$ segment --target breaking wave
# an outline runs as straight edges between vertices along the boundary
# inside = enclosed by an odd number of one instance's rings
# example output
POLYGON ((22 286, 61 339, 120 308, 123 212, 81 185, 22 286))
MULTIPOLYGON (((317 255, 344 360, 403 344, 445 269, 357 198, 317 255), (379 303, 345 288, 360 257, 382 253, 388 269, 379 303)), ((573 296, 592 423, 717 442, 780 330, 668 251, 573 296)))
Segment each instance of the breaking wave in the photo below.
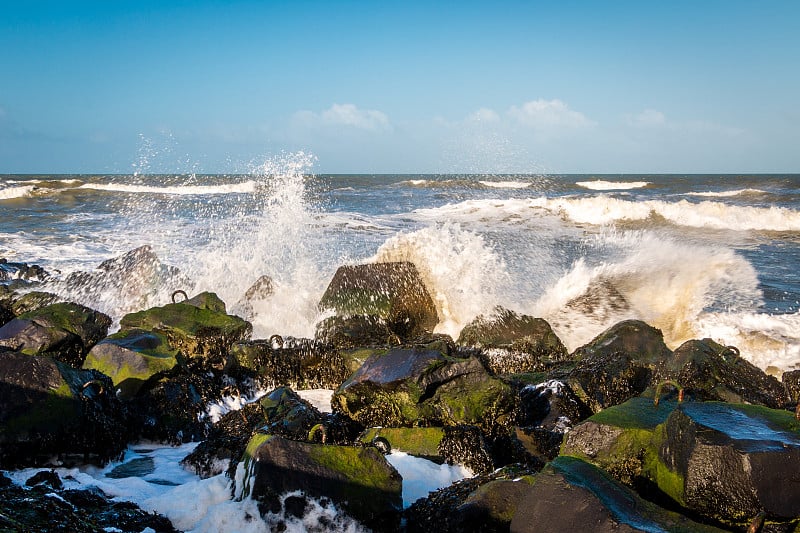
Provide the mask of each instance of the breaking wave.
POLYGON ((89 183, 81 185, 79 189, 92 189, 97 190, 130 193, 158 194, 171 195, 211 195, 252 193, 256 191, 258 186, 257 182, 251 180, 240 183, 235 183, 219 185, 195 185, 161 186, 134 185, 114 183, 105 184, 101 183, 89 183))
POLYGON ((597 179, 599 180, 576 182, 576 185, 587 189, 600 191, 623 190, 627 190, 647 187, 650 183, 645 181, 629 182, 613 182, 597 179))

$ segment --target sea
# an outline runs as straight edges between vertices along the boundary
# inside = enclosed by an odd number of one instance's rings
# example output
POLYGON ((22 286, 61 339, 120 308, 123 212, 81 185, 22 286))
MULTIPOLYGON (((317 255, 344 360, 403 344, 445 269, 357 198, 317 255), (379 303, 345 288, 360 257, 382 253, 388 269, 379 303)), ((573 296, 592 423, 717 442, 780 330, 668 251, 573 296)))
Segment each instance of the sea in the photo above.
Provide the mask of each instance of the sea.
MULTIPOLYGON (((51 275, 47 289, 111 315, 116 324, 125 313, 169 302, 173 290, 217 292, 232 313, 247 311, 257 339, 273 335, 313 337, 316 323, 325 315, 317 305, 337 267, 350 264, 404 260, 414 262, 436 304, 440 320, 436 331, 457 337, 462 327, 480 314, 491 314, 497 306, 546 319, 571 352, 620 320, 638 318, 660 329, 670 349, 690 339, 706 338, 737 347, 744 358, 776 377, 800 366, 800 174, 531 174, 327 175, 314 173, 314 155, 298 151, 269 158, 236 175, 134 173, 126 175, 0 175, 0 258, 43 266, 51 275), (132 298, 128 293, 77 290, 64 281, 73 272, 94 270, 101 262, 148 244, 164 264, 179 268, 187 286, 163 286, 132 298), (243 295, 263 275, 272 279, 272 296, 246 303, 243 295)), ((193 522, 187 530, 203 530, 193 522)))

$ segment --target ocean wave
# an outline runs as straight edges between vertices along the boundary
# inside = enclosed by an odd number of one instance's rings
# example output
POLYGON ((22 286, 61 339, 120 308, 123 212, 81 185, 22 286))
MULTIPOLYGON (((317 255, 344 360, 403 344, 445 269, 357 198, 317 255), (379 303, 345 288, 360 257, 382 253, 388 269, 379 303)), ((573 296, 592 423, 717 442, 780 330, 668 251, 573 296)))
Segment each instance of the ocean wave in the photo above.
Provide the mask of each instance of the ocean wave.
POLYGON ((527 181, 515 181, 511 180, 499 181, 464 179, 413 179, 400 182, 397 185, 408 187, 427 188, 454 188, 477 189, 522 189, 531 187, 532 183, 527 181))
POLYGON ((647 187, 651 183, 646 181, 628 182, 613 182, 597 179, 599 180, 576 182, 576 185, 588 189, 601 191, 620 190, 627 190, 647 187))
POLYGON ((35 189, 35 186, 31 185, 26 186, 19 186, 0 189, 0 200, 6 200, 18 198, 30 197, 35 189))
POLYGON ((579 224, 605 225, 623 221, 643 221, 656 216, 678 226, 739 231, 800 231, 800 212, 782 207, 758 207, 729 205, 721 202, 705 201, 694 203, 684 200, 676 202, 666 202, 658 200, 638 201, 601 196, 581 198, 570 197, 548 198, 472 200, 430 209, 419 209, 413 212, 419 216, 465 221, 498 220, 526 220, 533 216, 558 216, 579 224))
POLYGON ((721 191, 715 192, 711 191, 707 192, 690 192, 685 194, 690 196, 709 197, 717 197, 722 198, 739 196, 750 195, 756 195, 767 194, 765 190, 747 188, 749 189, 742 189, 726 191, 721 191))
POLYGON ((257 183, 254 181, 246 181, 240 183, 213 185, 197 185, 163 186, 134 185, 110 183, 109 184, 93 183, 88 183, 80 186, 79 189, 89 189, 114 192, 154 194, 177 195, 210 195, 233 194, 252 193, 257 190, 257 183))
POLYGON ((478 183, 490 188, 501 188, 518 189, 527 188, 531 185, 529 182, 509 181, 479 181, 478 183))

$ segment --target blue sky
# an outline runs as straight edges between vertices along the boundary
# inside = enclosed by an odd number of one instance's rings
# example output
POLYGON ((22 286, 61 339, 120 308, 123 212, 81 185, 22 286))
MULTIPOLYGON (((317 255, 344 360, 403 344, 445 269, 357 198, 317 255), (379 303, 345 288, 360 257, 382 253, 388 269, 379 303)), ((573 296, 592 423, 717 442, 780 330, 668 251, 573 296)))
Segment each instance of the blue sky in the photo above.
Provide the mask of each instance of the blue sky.
POLYGON ((800 172, 800 1, 543 2, 353 2, 183 1, 25 2, 0 0, 0 173, 151 172, 240 172, 280 152, 302 150, 316 155, 316 173, 571 172, 604 173, 669 172, 800 172))

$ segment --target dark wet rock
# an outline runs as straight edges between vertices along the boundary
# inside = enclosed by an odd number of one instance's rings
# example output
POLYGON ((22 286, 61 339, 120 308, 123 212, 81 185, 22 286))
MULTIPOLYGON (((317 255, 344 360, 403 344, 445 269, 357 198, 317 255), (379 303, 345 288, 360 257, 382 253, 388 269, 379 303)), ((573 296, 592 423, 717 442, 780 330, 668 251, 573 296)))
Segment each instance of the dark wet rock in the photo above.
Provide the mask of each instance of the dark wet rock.
POLYGON ((382 346, 398 344, 400 339, 389 327, 386 321, 379 317, 371 315, 355 315, 353 316, 334 316, 326 318, 317 324, 315 338, 318 342, 332 345, 338 348, 346 349, 369 346, 382 346))
POLYGON ((133 398, 146 383, 162 376, 178 364, 178 350, 169 346, 165 335, 155 332, 132 329, 118 332, 106 338, 93 347, 83 362, 83 368, 96 370, 110 377, 119 397, 126 400, 133 398))
POLYGON ((771 522, 786 524, 800 514, 800 486, 794 474, 800 467, 800 424, 790 412, 760 406, 711 402, 689 402, 678 404, 673 401, 661 401, 657 407, 649 399, 637 398, 594 415, 568 433, 561 455, 578 457, 602 468, 621 481, 647 494, 650 499, 675 502, 694 514, 730 527, 743 528, 762 510, 771 522))
POLYGON ((521 406, 515 436, 533 458, 546 462, 555 458, 558 454, 565 433, 576 424, 589 417, 592 413, 566 384, 557 380, 550 380, 534 385, 528 385, 520 391, 521 406))
POLYGON ((4 325, 16 316, 12 308, 13 300, 14 302, 15 292, 4 285, 0 285, 0 326, 4 325))
POLYGON ((513 515, 522 487, 528 490, 533 479, 533 471, 520 465, 510 465, 486 474, 460 480, 450 486, 431 493, 425 498, 417 500, 404 512, 407 533, 427 533, 433 531, 439 531, 443 533, 479 532, 508 532, 509 515, 513 515))
POLYGON ((583 403, 595 412, 611 406, 620 404, 642 393, 653 384, 654 377, 659 375, 659 371, 664 368, 672 353, 664 343, 661 331, 640 321, 628 320, 616 324, 573 353, 573 357, 578 360, 577 365, 570 373, 567 382, 583 403))
POLYGON ((498 306, 492 315, 480 316, 463 328, 457 341, 458 344, 483 348, 481 355, 482 360, 488 369, 497 374, 503 374, 540 371, 550 364, 568 359, 568 353, 561 340, 557 337, 548 323, 544 319, 519 314, 498 306))
POLYGON ((321 308, 334 310, 337 316, 344 317, 359 315, 377 318, 383 320, 391 332, 404 342, 431 334, 438 321, 438 317, 434 303, 419 274, 415 264, 407 262, 390 262, 339 267, 320 301, 321 308))
POLYGON ((445 355, 438 349, 418 346, 411 348, 401 347, 375 351, 354 374, 338 388, 332 399, 334 412, 340 412, 367 426, 383 426, 390 427, 470 424, 479 426, 488 431, 495 425, 510 425, 517 400, 510 386, 491 376, 477 358, 460 359, 445 355))
POLYGON ((54 456, 60 456, 63 461, 76 457, 102 463, 120 455, 130 437, 126 427, 126 410, 113 395, 110 379, 97 372, 88 370, 77 370, 48 357, 32 357, 16 352, 0 352, 0 467, 43 464, 54 456))
POLYGON ((484 474, 490 472, 494 469, 494 463, 490 446, 479 427, 464 425, 444 427, 444 435, 438 445, 438 454, 450 464, 461 464, 478 474, 484 474))
POLYGON ((745 525, 761 511, 766 512, 768 518, 775 521, 789 520, 800 516, 800 482, 796 474, 800 469, 800 424, 791 413, 750 405, 735 405, 712 402, 702 403, 689 402, 682 405, 671 414, 666 424, 664 442, 659 450, 660 458, 672 477, 676 476, 683 482, 669 487, 673 498, 689 508, 706 516, 737 525, 745 525))
POLYGON ((44 281, 49 277, 49 273, 45 269, 38 265, 29 265, 26 263, 14 262, 10 262, 5 258, 0 258, 0 282, 15 280, 34 281, 44 281))
POLYGON ((178 350, 187 360, 199 358, 221 369, 228 365, 228 351, 233 344, 248 339, 252 331, 252 325, 238 317, 226 314, 224 303, 212 293, 202 293, 188 301, 171 304, 125 315, 120 322, 122 330, 134 329, 158 332, 165 335, 171 347, 178 350))
POLYGON ((380 428, 370 428, 359 436, 359 441, 365 445, 376 444, 380 447, 380 440, 384 441, 388 448, 382 452, 387 454, 391 451, 401 451, 408 454, 440 462, 446 461, 446 457, 442 456, 439 447, 445 436, 445 429, 440 427, 390 428, 378 427, 380 428))
POLYGON ((240 366, 254 372, 254 376, 264 388, 286 386, 296 389, 335 389, 352 373, 341 354, 331 346, 304 339, 288 339, 279 341, 257 340, 238 343, 234 344, 230 352, 240 366))
POLYGON ((611 532, 663 531, 668 532, 717 532, 722 530, 694 522, 679 514, 660 508, 638 496, 635 492, 617 482, 595 466, 575 458, 559 457, 538 474, 533 484, 519 501, 510 524, 510 531, 515 533, 580 531, 611 532))
POLYGON ((234 311, 248 320, 252 319, 255 313, 253 305, 267 300, 274 295, 274 282, 268 275, 262 275, 248 288, 243 296, 233 307, 234 311))
POLYGON ((111 323, 110 317, 86 307, 73 303, 57 303, 20 315, 0 328, 0 346, 31 355, 49 356, 76 367, 80 367, 86 354, 92 346, 105 336, 111 323))
POLYGON ((734 403, 752 403, 777 409, 786 407, 791 401, 784 386, 774 377, 767 374, 740 356, 737 349, 723 346, 709 339, 687 341, 675 350, 669 365, 674 370, 675 381, 683 387, 686 395, 697 400, 708 401, 722 401, 734 403))
MULTIPOLYGON (((158 533, 173 533, 177 532, 166 517, 152 513, 147 513, 132 503, 121 501, 114 501, 98 489, 78 490, 63 490, 57 474, 51 473, 54 477, 47 483, 35 483, 27 487, 21 486, 11 483, 0 483, 0 532, 48 533, 58 531, 82 533, 109 531, 121 531, 127 533, 138 533, 149 529, 158 533)), ((8 479, 0 475, 0 479, 8 479)))
POLYGON ((26 486, 31 487, 44 484, 52 489, 58 490, 63 489, 63 482, 57 473, 53 470, 41 470, 26 480, 26 486))
POLYGON ((347 513, 367 526, 377 530, 392 530, 397 526, 402 505, 401 490, 401 477, 378 450, 372 447, 326 445, 288 440, 282 437, 256 433, 249 442, 244 458, 245 484, 237 488, 237 498, 250 496, 265 503, 268 508, 279 510, 280 504, 279 496, 284 493, 299 490, 309 497, 325 497, 343 508, 347 513))
POLYGON ((266 422, 261 432, 274 435, 278 435, 295 440, 307 440, 313 427, 324 422, 324 416, 312 405, 288 387, 279 387, 259 400, 266 422))
POLYGON ((782 376, 782 381, 790 398, 791 403, 796 403, 800 402, 800 370, 793 370, 795 371, 785 372, 782 376))
POLYGON ((130 251, 118 257, 104 261, 94 271, 73 273, 67 276, 63 282, 59 283, 63 290, 79 301, 101 301, 103 296, 113 295, 116 300, 125 303, 128 309, 141 309, 149 307, 156 301, 178 289, 190 289, 194 284, 176 268, 162 263, 148 244, 130 251))
POLYGON ((194 469, 195 473, 202 478, 207 478, 226 471, 230 473, 244 453, 248 442, 253 432, 258 428, 266 424, 260 404, 256 402, 245 405, 239 410, 226 413, 212 427, 207 438, 200 443, 194 450, 181 461, 183 465, 194 469))

